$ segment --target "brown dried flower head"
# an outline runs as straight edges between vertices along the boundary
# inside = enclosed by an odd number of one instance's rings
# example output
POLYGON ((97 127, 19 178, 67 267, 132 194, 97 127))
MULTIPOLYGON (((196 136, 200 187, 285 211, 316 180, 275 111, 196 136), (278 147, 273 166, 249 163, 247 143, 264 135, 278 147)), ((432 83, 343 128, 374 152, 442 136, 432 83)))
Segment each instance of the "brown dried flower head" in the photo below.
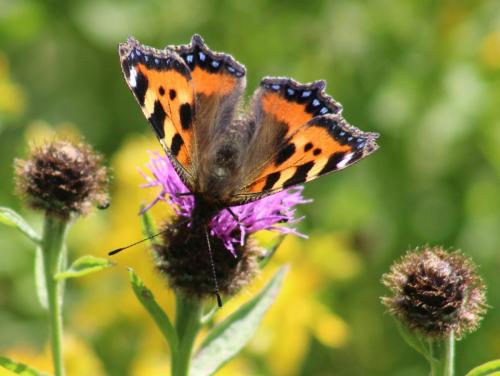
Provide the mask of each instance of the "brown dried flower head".
POLYGON ((107 169, 102 164, 102 157, 93 151, 92 147, 84 143, 76 143, 64 140, 56 140, 40 146, 31 147, 29 158, 25 160, 15 159, 15 167, 16 189, 19 195, 26 200, 27 204, 32 208, 45 211, 48 215, 52 215, 67 220, 72 214, 81 215, 87 214, 94 205, 103 208, 109 206, 109 199, 107 191, 108 185, 108 176, 107 169))
MULTIPOLYGON (((197 299, 213 298, 215 288, 212 269, 208 252, 206 236, 203 228, 188 226, 185 218, 175 217, 171 223, 164 224, 160 230, 164 232, 161 243, 154 246, 157 269, 166 276, 172 288, 197 299)), ((259 270, 259 261, 265 252, 251 239, 247 239, 244 246, 236 247, 236 257, 231 254, 218 237, 210 236, 210 240, 216 276, 220 293, 227 296, 232 296, 245 286, 255 277, 259 270)))
POLYGON ((383 304, 387 306, 390 312, 411 329, 426 337, 435 338, 443 338, 454 332, 456 337, 460 338, 476 329, 486 310, 485 295, 485 287, 480 276, 476 274, 476 268, 472 260, 458 251, 447 252, 441 247, 426 247, 408 252, 400 261, 393 264, 389 273, 385 274, 382 279, 383 284, 391 290, 392 296, 382 298, 383 304))

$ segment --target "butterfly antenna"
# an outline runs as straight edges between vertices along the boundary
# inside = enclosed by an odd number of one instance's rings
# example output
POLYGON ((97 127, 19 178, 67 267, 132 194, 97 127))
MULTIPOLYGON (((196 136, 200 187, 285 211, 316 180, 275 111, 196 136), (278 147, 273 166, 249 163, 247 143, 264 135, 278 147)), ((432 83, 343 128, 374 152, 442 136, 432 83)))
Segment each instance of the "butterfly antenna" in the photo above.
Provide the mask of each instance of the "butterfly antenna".
POLYGON ((123 247, 112 250, 113 251, 108 252, 108 256, 111 256, 116 254, 124 250, 134 246, 148 240, 150 240, 162 234, 168 230, 164 230, 152 235, 147 237, 141 240, 135 242, 123 247))
POLYGON ((216 297, 219 308, 223 305, 221 297, 219 293, 219 289, 217 279, 216 273, 215 266, 213 259, 212 251, 207 226, 204 227, 205 230, 205 234, 207 242, 209 257, 210 262, 211 266, 212 274, 214 282, 215 292, 216 297))

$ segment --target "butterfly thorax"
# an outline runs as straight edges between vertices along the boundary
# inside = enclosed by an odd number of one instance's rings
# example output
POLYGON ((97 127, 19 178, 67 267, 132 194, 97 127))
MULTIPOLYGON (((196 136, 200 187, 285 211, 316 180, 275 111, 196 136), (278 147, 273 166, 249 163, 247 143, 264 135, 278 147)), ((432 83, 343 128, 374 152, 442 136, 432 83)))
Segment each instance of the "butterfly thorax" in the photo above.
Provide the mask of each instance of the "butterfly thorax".
POLYGON ((240 154, 237 147, 239 145, 234 140, 222 139, 220 142, 214 143, 210 152, 206 153, 204 157, 200 162, 200 169, 196 185, 196 191, 201 193, 197 194, 212 207, 223 207, 227 204, 237 188, 239 175, 241 168, 240 154))

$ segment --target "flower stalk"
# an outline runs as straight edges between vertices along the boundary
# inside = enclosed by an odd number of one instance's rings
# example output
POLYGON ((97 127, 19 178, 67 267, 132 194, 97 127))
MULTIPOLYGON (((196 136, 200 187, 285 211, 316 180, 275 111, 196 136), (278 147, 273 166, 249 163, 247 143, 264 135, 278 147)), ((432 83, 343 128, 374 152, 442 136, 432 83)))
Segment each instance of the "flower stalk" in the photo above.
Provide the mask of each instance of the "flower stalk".
POLYGON ((131 282, 137 297, 151 315, 164 334, 171 351, 171 375, 176 376, 186 376, 190 374, 213 374, 228 360, 238 353, 251 336, 275 297, 284 272, 279 272, 268 286, 259 294, 210 331, 194 354, 194 346, 200 330, 216 311, 205 313, 203 304, 217 297, 218 305, 221 306, 219 293, 227 299, 233 296, 250 283, 262 267, 261 261, 270 257, 276 251, 266 251, 252 238, 252 234, 260 230, 273 230, 286 234, 290 233, 306 237, 284 223, 293 225, 303 219, 296 217, 296 205, 308 203, 302 196, 302 187, 292 188, 244 205, 235 206, 221 210, 210 218, 205 218, 202 226, 195 224, 194 215, 196 202, 178 175, 167 156, 154 153, 148 167, 152 177, 141 172, 146 181, 143 187, 162 188, 155 200, 141 211, 146 235, 161 234, 160 241, 153 242, 152 249, 157 270, 165 277, 176 296, 176 319, 174 327, 153 299, 151 294, 132 271, 131 282), (169 203, 176 215, 163 222, 159 230, 153 229, 147 210, 160 201, 169 203))
POLYGON ((64 372, 63 349, 63 328, 62 311, 64 291, 64 281, 55 280, 55 275, 64 270, 66 262, 66 249, 65 240, 68 227, 68 222, 64 220, 50 215, 46 215, 44 224, 43 235, 41 245, 43 257, 45 284, 48 307, 50 338, 54 370, 55 376, 62 376, 66 373, 64 372))
MULTIPOLYGON (((38 244, 41 249, 43 268, 39 286, 41 296, 45 301, 48 311, 49 330, 54 372, 56 376, 64 376, 63 337, 63 320, 62 316, 65 279, 77 277, 108 267, 113 264, 88 255, 84 260, 76 260, 74 269, 67 270, 66 234, 71 222, 88 213, 95 207, 104 208, 109 204, 107 189, 108 183, 108 171, 102 164, 102 157, 93 150, 91 146, 81 142, 72 142, 68 140, 55 140, 38 146, 33 146, 27 159, 16 159, 14 164, 16 189, 19 195, 30 208, 44 212, 44 222, 43 233, 38 244)), ((28 236, 33 239, 38 239, 36 234, 28 236)))
POLYGON ((203 305, 200 300, 190 298, 181 293, 177 292, 176 297, 176 320, 175 327, 179 343, 178 349, 172 356, 172 376, 188 376, 192 356, 194 343, 202 325, 203 305))
POLYGON ((438 340, 429 340, 429 351, 431 356, 430 360, 431 372, 431 376, 454 376, 455 374, 454 370, 455 356, 455 337, 452 331, 446 338, 438 340))
POLYGON ((485 286, 472 260, 459 251, 446 251, 441 247, 426 247, 408 252, 400 261, 393 264, 389 273, 384 274, 382 281, 392 294, 382 298, 382 302, 400 322, 405 330, 400 330, 405 340, 429 360, 432 376, 454 376, 455 350, 455 341, 476 330, 486 311, 485 286))

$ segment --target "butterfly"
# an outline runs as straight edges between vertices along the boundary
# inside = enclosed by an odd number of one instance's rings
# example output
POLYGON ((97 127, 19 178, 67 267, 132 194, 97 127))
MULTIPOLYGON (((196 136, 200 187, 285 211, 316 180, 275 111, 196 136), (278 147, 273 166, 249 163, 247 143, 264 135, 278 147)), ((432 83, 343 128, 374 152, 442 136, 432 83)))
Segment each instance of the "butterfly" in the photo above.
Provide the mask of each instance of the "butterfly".
POLYGON ((228 54, 211 51, 199 35, 194 35, 190 44, 170 46, 160 50, 142 44, 132 38, 119 45, 119 55, 125 79, 176 171, 195 199, 195 206, 192 216, 195 223, 205 225, 219 211, 254 201, 296 185, 313 180, 325 174, 346 168, 377 150, 377 133, 362 131, 348 123, 341 115, 342 106, 325 93, 325 81, 302 84, 286 77, 264 77, 254 93, 247 112, 240 110, 246 83, 246 68, 228 54))

